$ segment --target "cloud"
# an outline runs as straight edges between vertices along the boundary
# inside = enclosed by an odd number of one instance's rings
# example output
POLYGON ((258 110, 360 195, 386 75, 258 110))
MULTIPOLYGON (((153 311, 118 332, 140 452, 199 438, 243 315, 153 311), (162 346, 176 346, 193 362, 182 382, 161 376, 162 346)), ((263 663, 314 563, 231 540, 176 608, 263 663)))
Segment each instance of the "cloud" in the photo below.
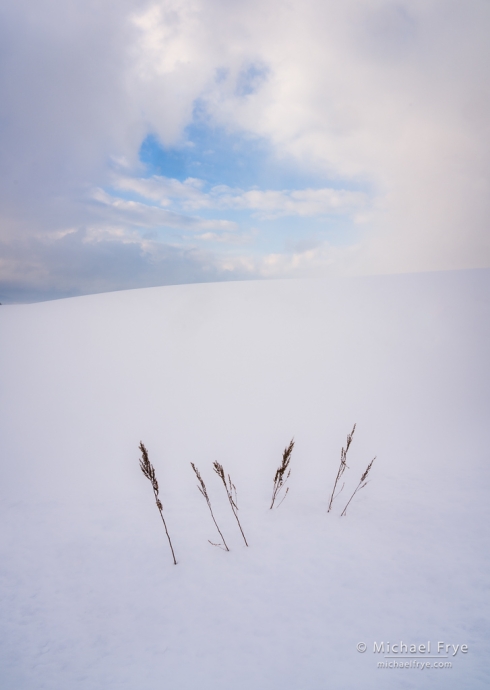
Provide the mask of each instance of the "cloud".
POLYGON ((207 197, 202 191, 204 185, 204 181, 190 177, 181 183, 179 180, 155 175, 149 178, 139 178, 118 176, 113 179, 112 186, 117 190, 133 192, 146 199, 158 202, 161 206, 166 207, 170 206, 175 201, 180 202, 190 208, 204 208, 208 206, 207 197))
MULTIPOLYGON (((263 1, 225 3, 221 0, 20 0, 1 4, 0 119, 0 227, 2 284, 23 286, 34 295, 37 279, 41 293, 49 283, 54 294, 91 291, 95 284, 132 287, 160 277, 161 281, 255 275, 286 275, 318 270, 363 273, 490 266, 488 219, 490 212, 490 81, 488 77, 490 6, 485 0, 343 0, 263 1), (211 130, 228 132, 266 143, 278 166, 294 163, 309 179, 303 186, 262 182, 259 188, 229 182, 224 171, 220 185, 194 174, 184 181, 149 175, 138 156, 141 144, 150 133, 167 148, 186 145, 186 127, 197 120, 211 130), (318 247, 300 253, 290 250, 286 240, 294 219, 301 221, 305 239, 321 230, 318 247), (161 246, 163 273, 156 273, 143 247, 144 233, 160 232, 165 227, 170 234, 150 242, 161 246), (268 234, 273 223, 282 223, 284 240, 268 234), (345 233, 343 243, 327 234, 333 226, 345 233), (68 265, 77 266, 70 274, 61 271, 63 251, 68 265), (204 253, 196 247, 201 241, 213 248, 204 253), (94 199, 91 189, 105 190, 94 199)), ((301 241, 299 228, 293 244, 301 241)))
POLYGON ((226 185, 218 185, 211 188, 207 194, 204 190, 204 181, 192 177, 182 182, 177 180, 155 175, 150 178, 139 178, 119 177, 114 180, 113 185, 116 189, 133 192, 149 200, 157 202, 164 207, 169 207, 173 204, 186 210, 217 209, 249 210, 258 213, 260 217, 275 218, 286 216, 318 216, 335 213, 351 213, 368 205, 368 199, 366 193, 331 188, 288 190, 267 190, 253 189, 245 191, 231 188, 226 185))
MULTIPOLYGON (((205 230, 220 230, 231 231, 237 229, 237 225, 234 221, 215 219, 208 220, 198 217, 181 214, 152 205, 132 200, 127 200, 113 196, 101 189, 95 189, 91 197, 102 207, 104 217, 124 223, 125 225, 151 228, 166 227, 179 229, 200 231, 205 230)), ((142 185, 137 182, 136 186, 140 194, 143 190, 142 185)))
POLYGON ((82 229, 59 238, 33 237, 20 241, 0 242, 0 302, 28 302, 124 289, 129 285, 135 288, 161 285, 249 278, 251 274, 237 265, 226 267, 218 263, 212 254, 194 245, 182 247, 143 238, 136 233, 132 234, 122 228, 105 226, 82 229))
POLYGON ((367 202, 366 195, 359 192, 352 192, 330 188, 274 191, 257 189, 235 192, 225 187, 211 189, 211 196, 214 197, 219 208, 247 209, 258 212, 259 217, 268 218, 277 218, 285 216, 321 216, 326 214, 351 212, 356 209, 366 206, 367 202))
POLYGON ((234 123, 272 141, 278 151, 286 152, 322 172, 370 181, 378 210, 372 222, 373 231, 364 238, 363 259, 359 258, 358 271, 420 270, 488 265, 490 252, 487 224, 490 197, 487 171, 489 152, 488 112, 490 104, 489 80, 484 67, 489 58, 489 44, 485 37, 490 18, 490 6, 484 2, 456 3, 429 2, 419 3, 365 2, 303 3, 301 13, 296 5, 282 10, 271 20, 256 25, 256 42, 261 45, 260 55, 271 71, 266 87, 247 102, 216 86, 208 94, 208 106, 214 118, 224 124, 234 123))

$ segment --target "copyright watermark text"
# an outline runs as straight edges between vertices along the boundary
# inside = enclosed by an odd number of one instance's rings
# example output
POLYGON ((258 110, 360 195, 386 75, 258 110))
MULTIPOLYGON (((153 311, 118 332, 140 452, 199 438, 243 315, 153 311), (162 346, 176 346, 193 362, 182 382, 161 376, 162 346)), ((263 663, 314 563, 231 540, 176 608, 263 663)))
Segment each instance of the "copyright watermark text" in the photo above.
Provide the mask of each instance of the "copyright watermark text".
POLYGON ((382 641, 373 641, 372 646, 362 641, 357 643, 356 648, 358 652, 363 654, 370 648, 372 653, 378 657, 382 656, 383 660, 377 661, 377 668, 427 669, 445 669, 454 667, 451 658, 468 654, 468 644, 447 643, 444 641, 416 643, 410 643, 402 641, 394 643, 382 641))

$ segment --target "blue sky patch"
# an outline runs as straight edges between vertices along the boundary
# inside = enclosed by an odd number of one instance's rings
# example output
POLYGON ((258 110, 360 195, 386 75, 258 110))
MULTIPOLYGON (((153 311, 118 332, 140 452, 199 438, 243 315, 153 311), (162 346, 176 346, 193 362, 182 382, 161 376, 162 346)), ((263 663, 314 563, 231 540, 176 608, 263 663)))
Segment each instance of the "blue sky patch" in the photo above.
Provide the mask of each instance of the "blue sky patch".
POLYGON ((263 189, 297 189, 329 187, 360 190, 360 185, 344 180, 332 179, 301 167, 296 160, 284 156, 279 159, 266 140, 240 133, 231 133, 222 128, 209 127, 206 122, 195 122, 185 129, 185 140, 182 145, 173 147, 164 147, 155 135, 149 134, 144 140, 140 148, 139 157, 146 167, 149 176, 159 175, 183 181, 190 177, 201 179, 211 186, 223 184, 244 189, 256 187, 263 189))

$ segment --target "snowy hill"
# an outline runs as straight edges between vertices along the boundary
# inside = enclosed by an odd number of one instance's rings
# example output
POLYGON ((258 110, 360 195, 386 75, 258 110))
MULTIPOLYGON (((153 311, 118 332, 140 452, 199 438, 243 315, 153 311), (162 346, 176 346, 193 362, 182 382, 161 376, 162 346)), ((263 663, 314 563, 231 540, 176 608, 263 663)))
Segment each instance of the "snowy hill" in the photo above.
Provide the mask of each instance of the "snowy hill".
POLYGON ((242 282, 153 288, 0 308, 1 598, 0 687, 10 690, 358 690, 409 688, 480 689, 489 687, 488 654, 489 410, 490 270, 327 281, 242 282), (179 565, 174 566, 150 485, 138 466, 140 440, 146 445, 160 485, 160 497, 179 565), (269 510, 274 475, 291 437, 295 439, 288 494, 279 509, 269 510), (246 548, 212 463, 217 460, 229 472, 238 492, 239 516, 250 546, 246 548), (218 523, 231 549, 228 553, 207 543, 220 540, 189 463, 193 461, 202 473, 218 523), (344 489, 326 513, 346 436, 358 424, 348 455, 344 489), (374 455, 369 484, 354 498, 344 518, 341 511, 374 455), (432 645, 415 653, 386 645, 432 645), (436 649, 438 643, 461 645, 456 652, 436 649), (378 663, 402 662, 411 667, 378 668, 378 663), (374 643, 384 644, 384 652, 373 652, 374 643))

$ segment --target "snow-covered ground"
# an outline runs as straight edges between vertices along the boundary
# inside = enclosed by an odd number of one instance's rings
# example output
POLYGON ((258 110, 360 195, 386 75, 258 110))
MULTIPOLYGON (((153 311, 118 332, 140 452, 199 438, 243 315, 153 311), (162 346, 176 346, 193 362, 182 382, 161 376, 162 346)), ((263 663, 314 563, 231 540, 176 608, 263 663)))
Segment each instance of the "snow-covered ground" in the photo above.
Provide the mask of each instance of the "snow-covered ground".
POLYGON ((243 282, 150 288, 28 305, 0 307, 1 597, 0 687, 9 690, 375 690, 406 688, 482 689, 489 687, 489 426, 490 270, 324 281, 243 282), (417 651, 418 663, 438 663, 437 642, 469 646, 442 660, 453 668, 378 668, 391 644, 431 644, 431 654, 417 651), (174 566, 150 486, 138 466, 140 440, 146 444, 160 484, 160 496, 179 564, 174 566), (289 495, 277 510, 269 511, 273 480, 283 449, 295 437, 289 495), (250 546, 246 548, 211 462, 220 461, 237 486, 240 518, 250 546), (347 484, 327 515, 328 502, 346 435, 357 422, 344 478, 347 484), (200 468, 230 552, 209 545, 219 539, 189 463, 200 468), (345 518, 339 515, 369 461, 376 456, 368 484, 354 499, 345 518), (385 642, 385 653, 373 653, 373 643, 385 642))

